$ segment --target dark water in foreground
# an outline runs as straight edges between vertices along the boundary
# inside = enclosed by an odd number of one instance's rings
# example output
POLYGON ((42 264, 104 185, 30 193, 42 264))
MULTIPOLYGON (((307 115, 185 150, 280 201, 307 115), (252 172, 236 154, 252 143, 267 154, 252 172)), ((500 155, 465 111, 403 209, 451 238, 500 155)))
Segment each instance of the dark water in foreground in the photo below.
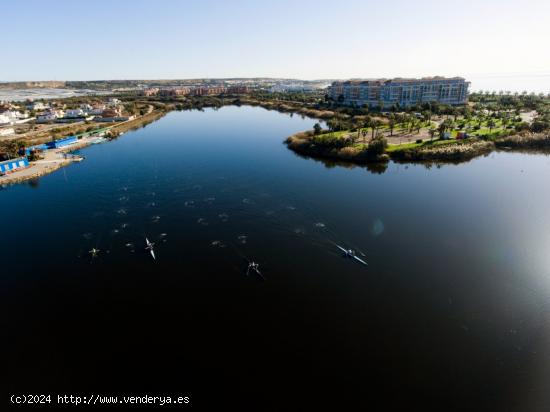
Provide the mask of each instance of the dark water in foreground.
POLYGON ((171 113, 157 122, 112 142, 83 149, 86 160, 41 179, 37 186, 21 185, 0 191, 2 236, 0 290, 2 402, 7 402, 4 393, 35 393, 191 396, 193 409, 242 410, 387 410, 400 404, 404 409, 544 411, 550 403, 550 195, 548 190, 549 156, 499 153, 461 165, 432 168, 391 164, 384 174, 373 174, 363 168, 326 167, 323 163, 298 157, 281 144, 285 136, 312 126, 312 121, 255 108, 230 107, 218 111, 171 113), (368 268, 342 257, 331 241, 364 251, 368 268), (246 257, 259 262, 265 279, 246 273, 246 257), (157 262, 143 251, 145 235, 156 243, 157 262), (93 261, 86 252, 95 246, 101 251, 93 261))

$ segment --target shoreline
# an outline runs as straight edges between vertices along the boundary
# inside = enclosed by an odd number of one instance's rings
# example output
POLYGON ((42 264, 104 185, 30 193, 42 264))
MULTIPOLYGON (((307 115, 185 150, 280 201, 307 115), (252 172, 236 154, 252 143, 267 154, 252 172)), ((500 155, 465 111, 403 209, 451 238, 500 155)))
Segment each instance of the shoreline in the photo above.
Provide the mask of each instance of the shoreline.
MULTIPOLYGON (((550 134, 540 133, 523 133, 492 139, 473 138, 461 140, 441 140, 425 141, 419 146, 411 148, 406 145, 387 145, 371 150, 369 143, 349 145, 339 139, 322 140, 327 134, 316 135, 310 130, 294 133, 283 141, 288 148, 298 154, 316 159, 340 162, 350 165, 385 165, 391 160, 401 163, 462 163, 498 150, 513 151, 534 151, 550 153, 550 134)), ((97 137, 82 137, 76 144, 58 149, 51 149, 45 153, 45 159, 32 162, 30 166, 0 177, 0 186, 6 186, 31 180, 53 172, 72 163, 74 159, 60 158, 61 153, 68 153, 89 146, 97 137)), ((151 111, 135 119, 110 126, 108 133, 114 138, 127 131, 140 128, 159 119, 172 110, 182 111, 191 110, 196 108, 163 107, 164 109, 154 109, 150 106, 151 111)), ((304 109, 298 110, 290 105, 270 104, 256 100, 244 99, 238 103, 234 100, 222 105, 261 107, 267 110, 273 110, 283 113, 293 113, 320 120, 335 116, 335 112, 304 109)))
POLYGON ((362 165, 386 163, 390 160, 401 163, 463 163, 495 151, 550 153, 550 134, 542 133, 530 133, 513 135, 490 140, 478 139, 450 140, 440 140, 426 141, 420 146, 412 148, 400 148, 396 145, 386 146, 383 151, 369 151, 369 144, 349 145, 339 145, 333 141, 324 142, 320 139, 315 139, 315 135, 310 131, 302 131, 288 137, 284 142, 289 149, 300 155, 318 159, 338 161, 356 165, 362 165))
MULTIPOLYGON (((56 149, 51 149, 44 152, 44 158, 36 161, 32 161, 28 167, 16 170, 10 173, 0 177, 0 187, 4 187, 29 181, 51 173, 71 164, 77 160, 63 157, 63 154, 72 152, 82 149, 91 145, 97 140, 98 136, 90 136, 88 137, 83 137, 75 143, 71 145, 56 149)), ((152 111, 136 119, 130 120, 111 126, 108 131, 116 134, 113 138, 127 131, 139 128, 157 120, 165 114, 164 112, 152 110, 152 111)))
POLYGON ((76 161, 75 159, 67 158, 63 157, 63 154, 84 148, 92 144, 97 138, 97 136, 81 138, 78 142, 72 145, 61 148, 48 150, 45 154, 43 159, 31 162, 29 166, 25 168, 17 170, 13 172, 0 177, 0 186, 6 186, 32 180, 53 172, 76 161))

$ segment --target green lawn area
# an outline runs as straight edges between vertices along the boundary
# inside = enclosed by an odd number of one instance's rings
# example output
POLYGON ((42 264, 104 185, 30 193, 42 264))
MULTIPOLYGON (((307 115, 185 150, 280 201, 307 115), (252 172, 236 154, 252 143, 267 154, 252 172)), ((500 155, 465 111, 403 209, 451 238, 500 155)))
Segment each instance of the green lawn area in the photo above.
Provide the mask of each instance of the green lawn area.
POLYGON ((449 140, 441 140, 425 141, 421 143, 416 143, 394 144, 389 144, 385 152, 393 152, 397 151, 410 149, 427 146, 435 146, 450 145, 460 143, 466 140, 462 140, 451 139, 449 140))
MULTIPOLYGON (((475 119, 473 119, 468 122, 466 122, 462 130, 473 136, 486 135, 493 134, 504 131, 513 129, 508 129, 505 127, 510 125, 514 126, 518 123, 513 121, 508 122, 506 126, 503 123, 500 119, 493 119, 495 125, 491 130, 488 126, 488 121, 486 120, 481 122, 481 124, 475 119), (481 126, 477 131, 473 128, 477 126, 481 126)), ((456 131, 452 131, 452 137, 456 136, 456 131)))
POLYGON ((355 132, 351 132, 348 130, 341 130, 343 131, 328 132, 322 133, 316 136, 321 137, 335 137, 339 138, 344 137, 351 133, 357 133, 355 132))
MULTIPOLYGON (((462 142, 464 140, 456 140, 457 134, 462 131, 467 133, 473 137, 483 136, 486 137, 497 137, 505 132, 511 131, 513 129, 507 129, 506 126, 514 125, 517 123, 512 120, 504 125, 501 119, 492 119, 495 125, 490 130, 488 126, 489 119, 485 119, 480 123, 476 117, 468 121, 460 118, 455 124, 455 128, 450 131, 451 135, 451 140, 439 140, 436 133, 436 140, 426 140, 420 144, 415 142, 399 144, 389 144, 387 148, 387 152, 392 152, 396 151, 416 148, 429 145, 433 146, 454 144, 462 142), (459 124, 465 124, 460 130, 456 126, 459 124), (478 126, 481 126, 477 131, 473 128, 478 126)), ((357 136, 357 131, 342 130, 335 132, 325 132, 319 135, 319 137, 336 138, 342 138, 350 135, 354 137, 357 136)), ((394 129, 394 134, 402 132, 408 132, 407 127, 402 128, 401 125, 396 125, 394 129)), ((380 126, 379 130, 384 132, 389 137, 389 126, 386 124, 380 126)), ((436 123, 430 121, 430 126, 423 125, 422 130, 429 130, 430 127, 437 127, 436 123)), ((372 132, 370 128, 363 128, 362 130, 367 132, 367 141, 370 137, 372 132)), ((357 141, 356 146, 363 145, 363 143, 359 143, 362 139, 362 137, 357 141)))
POLYGON ((490 129, 486 127, 482 127, 482 128, 476 131, 468 132, 471 136, 490 135, 494 135, 507 130, 509 131, 512 129, 506 129, 502 127, 496 127, 491 130, 490 129))

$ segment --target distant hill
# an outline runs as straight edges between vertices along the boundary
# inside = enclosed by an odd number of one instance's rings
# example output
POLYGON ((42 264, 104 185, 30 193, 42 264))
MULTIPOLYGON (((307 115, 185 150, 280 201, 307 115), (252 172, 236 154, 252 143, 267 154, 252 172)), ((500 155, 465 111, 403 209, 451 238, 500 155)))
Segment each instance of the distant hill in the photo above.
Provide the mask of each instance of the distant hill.
POLYGON ((17 89, 38 88, 62 88, 66 87, 66 81, 28 81, 26 82, 0 82, 0 89, 17 89))

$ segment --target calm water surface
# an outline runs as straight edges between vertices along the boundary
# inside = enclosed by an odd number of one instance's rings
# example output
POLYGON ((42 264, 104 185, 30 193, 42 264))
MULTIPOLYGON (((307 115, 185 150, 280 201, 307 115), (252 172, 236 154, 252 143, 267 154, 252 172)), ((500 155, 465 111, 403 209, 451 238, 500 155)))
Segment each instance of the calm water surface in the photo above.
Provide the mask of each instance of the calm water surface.
POLYGON ((194 409, 237 407, 241 410, 312 410, 333 407, 337 410, 386 410, 399 405, 450 410, 479 410, 544 411, 549 404, 550 360, 550 156, 498 153, 462 165, 437 167, 390 164, 384 173, 373 173, 364 168, 333 167, 294 155, 281 143, 287 135, 311 127, 315 121, 254 108, 227 107, 216 111, 170 113, 158 122, 109 142, 82 150, 86 160, 40 179, 36 184, 10 187, 0 191, 2 236, 0 289, 2 340, 2 392, 191 396, 194 409), (367 268, 340 255, 334 242, 364 252, 367 268), (259 262, 264 278, 246 273, 247 259, 259 262), (144 250, 144 237, 156 242, 156 262, 144 250), (87 252, 94 247, 101 251, 95 260, 87 252))

